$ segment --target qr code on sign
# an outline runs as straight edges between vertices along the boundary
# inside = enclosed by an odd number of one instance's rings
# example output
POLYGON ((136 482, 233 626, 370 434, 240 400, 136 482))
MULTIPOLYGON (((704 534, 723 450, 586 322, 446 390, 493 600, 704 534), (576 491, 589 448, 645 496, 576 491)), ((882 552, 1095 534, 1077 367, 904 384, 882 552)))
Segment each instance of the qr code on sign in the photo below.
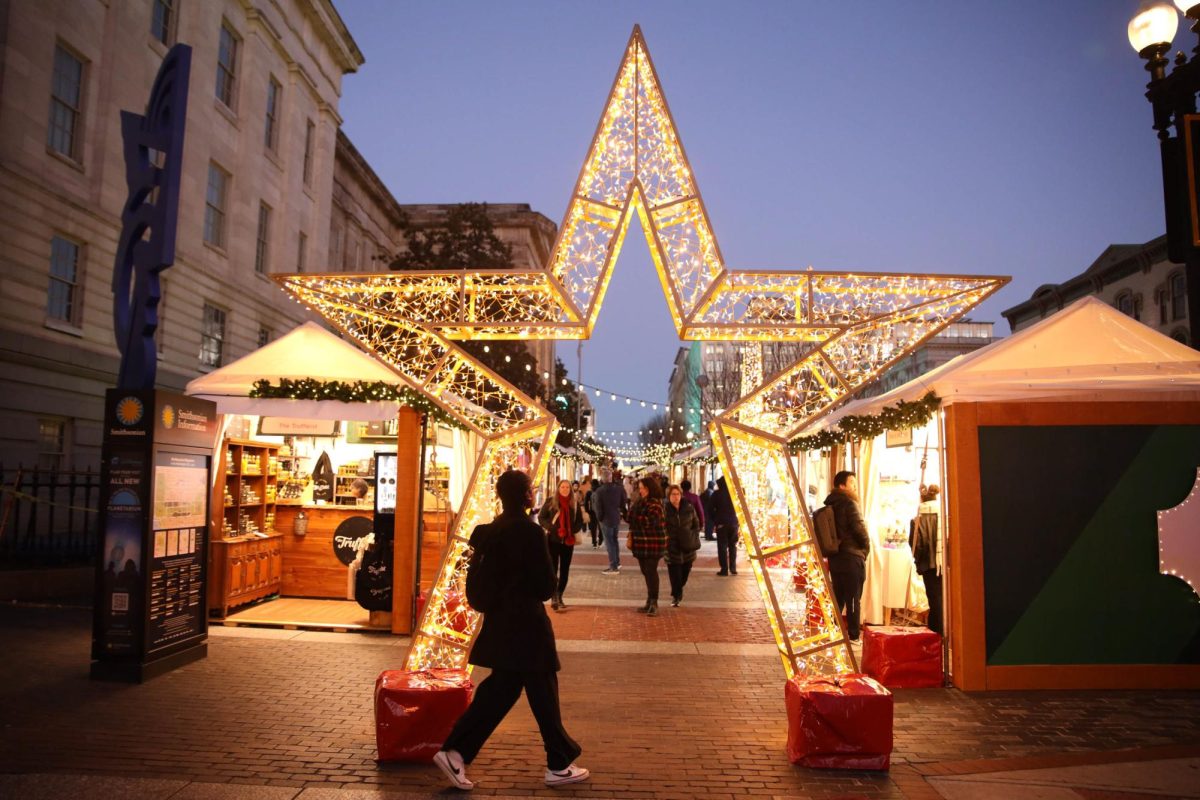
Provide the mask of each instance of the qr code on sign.
POLYGON ((111 607, 114 612, 119 611, 123 612, 129 610, 129 594, 122 592, 112 594, 112 602, 111 607))

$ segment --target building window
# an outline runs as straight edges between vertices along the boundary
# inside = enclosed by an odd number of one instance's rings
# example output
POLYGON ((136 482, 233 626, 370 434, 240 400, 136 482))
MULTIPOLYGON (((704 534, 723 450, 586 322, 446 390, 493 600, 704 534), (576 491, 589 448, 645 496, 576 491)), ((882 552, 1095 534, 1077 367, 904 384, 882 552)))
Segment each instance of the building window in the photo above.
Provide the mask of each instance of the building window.
POLYGON ((176 0, 152 0, 151 34, 164 45, 170 46, 174 40, 174 25, 176 17, 176 0))
POLYGON ((258 329, 257 342, 257 346, 260 348, 271 342, 274 338, 273 331, 266 326, 260 325, 258 329))
POLYGON ((225 243, 226 209, 229 175, 214 163, 210 162, 206 195, 206 202, 204 232, 204 241, 217 247, 223 248, 225 243))
POLYGON ((1187 331, 1183 328, 1176 328, 1171 332, 1170 337, 1175 340, 1185 345, 1189 345, 1187 331))
POLYGON ((269 245, 271 210, 264 202, 260 204, 256 237, 255 270, 257 274, 267 274, 269 270, 269 245))
POLYGON ((38 451, 38 468, 45 470, 56 471, 62 469, 65 454, 66 442, 67 420, 59 418, 39 418, 38 423, 39 428, 38 451))
POLYGON ((269 79, 267 96, 264 141, 266 148, 272 151, 277 151, 278 133, 278 123, 280 96, 282 89, 281 85, 272 75, 269 79))
POLYGON ((331 268, 336 268, 342 265, 342 249, 344 233, 344 227, 339 218, 335 220, 331 228, 330 245, 330 254, 329 263, 331 268))
POLYGON ((203 309, 201 349, 199 359, 202 366, 219 367, 222 362, 226 325, 226 311, 205 302, 203 309))
POLYGON ((215 93, 217 98, 231 109, 233 108, 239 40, 227 23, 222 23, 219 35, 218 60, 217 64, 215 93))
POLYGON ((302 232, 299 235, 297 262, 297 272, 301 273, 305 272, 306 264, 307 235, 302 232))
POLYGON ((1132 292, 1128 291, 1124 291, 1117 296, 1115 304, 1117 310, 1126 315, 1131 317, 1135 317, 1134 310, 1134 300, 1132 292))
POLYGON ((1168 309, 1168 292, 1166 288, 1162 288, 1157 290, 1155 294, 1156 299, 1159 310, 1159 324, 1163 325, 1167 324, 1169 320, 1168 309))
POLYGON ((168 294, 167 290, 168 286, 166 279, 162 278, 160 273, 160 298, 157 307, 157 323, 154 335, 157 353, 161 355, 165 352, 165 339, 163 333, 165 322, 165 317, 166 303, 168 294))
POLYGON ((79 320, 78 303, 80 298, 79 287, 79 267, 80 245, 55 235, 51 242, 50 272, 47 305, 47 316, 51 319, 77 325, 79 320))
POLYGON ((1187 314, 1185 277, 1182 271, 1172 274, 1168 279, 1168 289, 1171 301, 1171 320, 1183 319, 1187 314))
POLYGON ((313 156, 315 125, 313 121, 310 119, 306 121, 306 128, 303 159, 303 180, 305 184, 311 186, 312 182, 313 156))
POLYGON ((61 45, 56 45, 55 50, 51 97, 49 114, 48 145, 52 150, 78 162, 78 154, 84 69, 84 63, 61 45))

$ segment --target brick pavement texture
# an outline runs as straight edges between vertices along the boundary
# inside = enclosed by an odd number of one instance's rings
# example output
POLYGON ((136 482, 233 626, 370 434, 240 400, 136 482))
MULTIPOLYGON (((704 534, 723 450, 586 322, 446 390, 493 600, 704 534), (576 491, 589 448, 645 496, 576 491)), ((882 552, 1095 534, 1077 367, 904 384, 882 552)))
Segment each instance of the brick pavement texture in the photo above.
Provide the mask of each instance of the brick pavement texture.
MULTIPOLYGON (((471 767, 477 795, 654 798, 833 797, 900 798, 937 797, 926 777, 1109 761, 1200 756, 1200 692, 1010 692, 967 695, 951 689, 896 691, 894 767, 890 773, 816 771, 793 767, 786 760, 782 669, 777 657, 566 652, 560 680, 566 726, 585 748, 580 762, 594 772, 590 782, 551 790, 541 783, 543 756, 532 717, 522 699, 471 767)), ((16 787, 21 773, 149 778, 198 787, 203 783, 289 788, 305 800, 342 798, 335 790, 383 789, 418 798, 453 794, 433 766, 376 764, 370 694, 377 673, 401 665, 405 649, 392 639, 212 636, 208 658, 139 686, 99 683, 87 679, 90 614, 87 610, 5 606, 0 609, 0 793, 16 787)), ((244 793, 198 797, 288 797, 245 789, 244 793)), ((108 800, 138 794, 106 793, 108 800)))

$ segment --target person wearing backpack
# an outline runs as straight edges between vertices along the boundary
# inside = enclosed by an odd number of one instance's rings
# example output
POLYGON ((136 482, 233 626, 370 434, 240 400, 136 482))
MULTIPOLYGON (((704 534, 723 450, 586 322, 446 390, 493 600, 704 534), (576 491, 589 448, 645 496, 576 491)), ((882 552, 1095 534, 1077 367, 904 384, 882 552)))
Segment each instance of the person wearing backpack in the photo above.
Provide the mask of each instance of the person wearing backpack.
POLYGON ((837 553, 829 557, 829 569, 836 601, 846 620, 848 635, 852 641, 858 641, 860 636, 861 600, 865 579, 865 561, 870 549, 870 543, 857 492, 857 478, 853 471, 841 471, 835 475, 833 492, 825 499, 824 504, 832 508, 839 545, 837 553))
POLYGON ((467 790, 475 786, 464 772, 524 691, 540 732, 546 754, 545 784, 555 786, 580 782, 589 778, 589 771, 573 763, 583 750, 562 725, 557 673, 560 668, 553 629, 543 603, 555 594, 557 587, 544 532, 526 514, 534 504, 531 480, 525 472, 510 470, 500 475, 495 488, 504 511, 490 524, 478 526, 470 537, 471 548, 482 552, 488 581, 501 580, 501 591, 486 591, 487 609, 468 659, 469 664, 490 668, 491 674, 477 686, 470 706, 458 720, 433 761, 457 788, 467 790))

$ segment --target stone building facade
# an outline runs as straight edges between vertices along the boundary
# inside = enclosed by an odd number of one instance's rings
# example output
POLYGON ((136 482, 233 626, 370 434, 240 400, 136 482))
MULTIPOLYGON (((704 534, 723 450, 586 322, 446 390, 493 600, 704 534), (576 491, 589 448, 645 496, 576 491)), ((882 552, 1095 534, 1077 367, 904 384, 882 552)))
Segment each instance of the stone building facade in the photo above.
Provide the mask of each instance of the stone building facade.
POLYGON ((1183 343, 1196 347, 1200 344, 1189 341, 1189 310, 1187 305, 1185 268, 1167 260, 1166 236, 1162 236, 1142 244, 1112 244, 1085 271, 1058 284, 1046 284, 1038 288, 1031 298, 1002 312, 1013 332, 1027 327, 1085 296, 1093 295, 1139 321, 1183 343))
POLYGON ((286 300, 267 274, 309 269, 327 254, 341 79, 364 60, 330 0, 278 0, 267 5, 240 0, 85 0, 0 3, 0 292, 6 312, 0 316, 0 460, 58 468, 96 466, 99 455, 103 391, 115 381, 118 359, 112 328, 111 273, 126 193, 119 110, 142 111, 163 56, 176 41, 192 45, 193 54, 175 266, 166 271, 159 338, 159 385, 177 390, 199 373, 234 360, 307 318, 301 307, 286 300))

